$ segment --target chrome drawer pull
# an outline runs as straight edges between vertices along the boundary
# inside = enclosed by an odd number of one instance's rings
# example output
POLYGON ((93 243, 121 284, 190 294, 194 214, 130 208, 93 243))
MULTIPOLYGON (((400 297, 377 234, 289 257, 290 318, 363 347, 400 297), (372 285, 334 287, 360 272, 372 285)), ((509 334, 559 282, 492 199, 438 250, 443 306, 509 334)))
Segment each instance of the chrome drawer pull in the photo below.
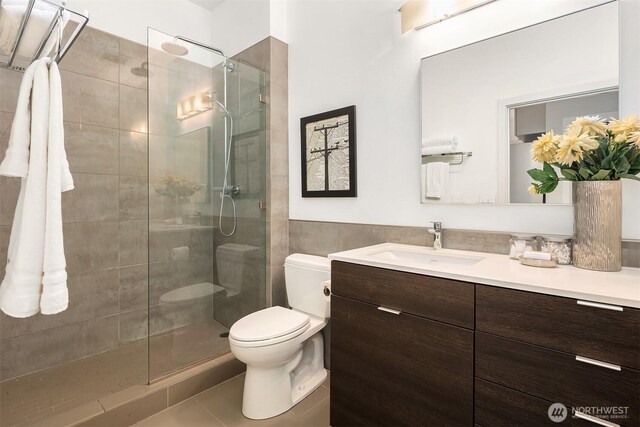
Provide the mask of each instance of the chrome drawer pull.
POLYGON ((623 311, 623 307, 613 305, 598 303, 588 301, 578 300, 577 299, 577 304, 580 305, 598 308, 610 310, 614 311, 618 311, 622 312, 623 311))
POLYGON ((592 359, 581 356, 576 355, 575 360, 581 362, 601 367, 617 371, 621 371, 621 366, 612 364, 605 362, 592 359))
POLYGON ((401 313, 401 311, 396 310, 388 308, 381 306, 379 306, 378 309, 379 310, 390 313, 396 315, 402 314, 401 313))
POLYGON ((575 417, 579 418, 607 427, 620 427, 620 425, 615 423, 610 422, 593 416, 589 415, 579 411, 574 411, 574 413, 575 417))

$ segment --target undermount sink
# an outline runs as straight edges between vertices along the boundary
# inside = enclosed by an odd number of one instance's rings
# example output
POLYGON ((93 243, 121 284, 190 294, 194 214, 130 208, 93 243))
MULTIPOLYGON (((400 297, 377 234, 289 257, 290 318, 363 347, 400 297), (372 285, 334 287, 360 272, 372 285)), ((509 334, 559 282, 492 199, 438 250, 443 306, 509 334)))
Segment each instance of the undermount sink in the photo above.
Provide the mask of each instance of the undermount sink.
POLYGON ((460 265, 473 265, 484 259, 484 257, 442 253, 438 250, 426 248, 419 251, 392 249, 371 253, 367 257, 380 260, 403 261, 412 262, 420 264, 433 265, 439 264, 460 265))

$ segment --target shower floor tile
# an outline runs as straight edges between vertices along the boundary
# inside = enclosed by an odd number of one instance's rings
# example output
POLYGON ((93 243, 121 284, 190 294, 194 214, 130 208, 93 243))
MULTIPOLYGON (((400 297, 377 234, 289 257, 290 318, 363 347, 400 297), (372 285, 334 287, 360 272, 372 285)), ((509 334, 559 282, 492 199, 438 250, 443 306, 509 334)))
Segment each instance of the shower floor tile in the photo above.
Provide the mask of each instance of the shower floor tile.
POLYGON ((151 378, 155 379, 191 364, 230 352, 228 339, 219 336, 227 328, 214 321, 189 326, 146 340, 137 341, 100 354, 77 360, 52 368, 9 380, 0 383, 0 426, 5 427, 30 424, 74 408, 137 384, 147 384, 149 377, 148 372, 151 367, 151 378), (147 357, 150 348, 151 354, 147 357))

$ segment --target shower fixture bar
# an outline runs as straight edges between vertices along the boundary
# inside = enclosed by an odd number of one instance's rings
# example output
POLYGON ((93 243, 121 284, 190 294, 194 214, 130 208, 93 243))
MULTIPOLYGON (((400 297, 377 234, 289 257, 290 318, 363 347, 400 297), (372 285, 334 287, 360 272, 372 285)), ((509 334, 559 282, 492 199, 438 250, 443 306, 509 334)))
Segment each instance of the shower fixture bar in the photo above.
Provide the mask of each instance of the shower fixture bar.
POLYGON ((226 56, 223 51, 219 49, 199 42, 192 39, 190 39, 179 35, 174 37, 176 38, 174 39, 184 41, 197 46, 221 55, 226 58, 226 56))
MULTIPOLYGON (((49 54, 43 51, 51 37, 55 37, 54 32, 59 23, 61 23, 65 15, 78 17, 77 25, 64 46, 61 46, 62 40, 57 41, 58 47, 52 59, 53 61, 60 62, 77 39, 79 35, 86 26, 89 20, 88 13, 82 14, 74 11, 65 7, 63 2, 62 6, 48 0, 28 0, 25 4, 25 12, 21 19, 12 48, 10 52, 0 52, 0 68, 4 68, 22 72, 30 64, 34 61, 40 58, 42 54, 49 54), (40 42, 36 51, 31 57, 25 57, 18 55, 19 48, 24 40, 27 27, 32 16, 32 11, 37 2, 48 5, 52 11, 55 10, 52 21, 45 32, 44 38, 40 42), (15 64, 18 59, 21 64, 15 64)), ((0 0, 0 7, 2 7, 2 0, 0 0)))

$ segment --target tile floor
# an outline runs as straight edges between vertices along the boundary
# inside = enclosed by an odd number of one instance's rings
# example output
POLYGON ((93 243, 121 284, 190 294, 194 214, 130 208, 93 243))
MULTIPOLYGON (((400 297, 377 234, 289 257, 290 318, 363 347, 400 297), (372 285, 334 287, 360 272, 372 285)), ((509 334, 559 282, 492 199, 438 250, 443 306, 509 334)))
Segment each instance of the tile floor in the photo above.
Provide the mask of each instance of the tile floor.
POLYGON ((39 421, 109 395, 134 385, 145 384, 149 381, 149 376, 155 379, 184 366, 229 352, 228 339, 218 336, 228 329, 213 320, 205 324, 199 323, 151 338, 150 343, 145 340, 134 342, 109 351, 13 379, 0 382, 0 426, 7 427, 39 421))
POLYGON ((241 413, 242 397, 244 381, 244 373, 195 396, 137 423, 134 427, 198 427, 202 426, 215 427, 246 427, 251 426, 262 427, 329 427, 329 379, 309 396, 289 411, 279 416, 265 420, 257 421, 245 418, 241 413))

